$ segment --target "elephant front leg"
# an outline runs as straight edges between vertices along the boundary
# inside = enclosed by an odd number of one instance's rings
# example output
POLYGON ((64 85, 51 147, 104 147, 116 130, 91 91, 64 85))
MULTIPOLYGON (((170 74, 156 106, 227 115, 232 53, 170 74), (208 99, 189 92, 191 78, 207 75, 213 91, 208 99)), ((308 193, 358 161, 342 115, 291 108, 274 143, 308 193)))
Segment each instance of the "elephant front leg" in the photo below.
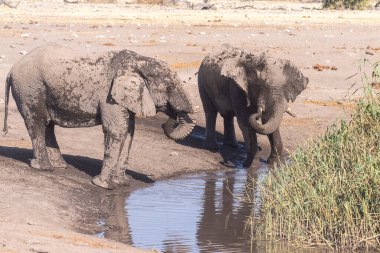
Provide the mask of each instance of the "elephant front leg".
POLYGON ((223 143, 226 145, 233 147, 237 147, 238 145, 236 138, 234 124, 234 116, 232 115, 228 115, 223 117, 224 119, 224 136, 223 143))
POLYGON ((243 167, 249 168, 253 162, 254 159, 258 150, 258 145, 256 132, 249 126, 246 117, 242 116, 238 118, 238 122, 239 126, 240 127, 244 138, 245 144, 247 151, 247 158, 245 159, 243 163, 243 167))
POLYGON ((205 136, 206 137, 204 145, 207 148, 211 150, 218 150, 219 148, 219 146, 216 140, 215 133, 216 121, 217 115, 217 111, 214 111, 210 110, 205 112, 206 119, 206 123, 205 136))
POLYGON ((271 134, 268 135, 268 137, 271 147, 271 153, 268 159, 268 164, 274 164, 274 163, 279 161, 282 154, 283 148, 282 137, 281 139, 280 131, 278 128, 276 131, 271 134))
POLYGON ((252 164, 255 157, 258 151, 258 145, 256 132, 251 129, 248 129, 248 139, 249 141, 247 145, 248 148, 247 153, 247 157, 243 164, 244 167, 249 168, 252 164))
POLYGON ((96 185, 108 189, 113 189, 119 186, 124 185, 129 185, 129 178, 125 173, 126 167, 127 161, 128 163, 129 154, 133 139, 135 126, 134 117, 131 116, 129 120, 128 130, 123 132, 116 132, 111 130, 105 131, 105 148, 103 164, 101 170, 101 174, 95 177, 92 182, 96 185))

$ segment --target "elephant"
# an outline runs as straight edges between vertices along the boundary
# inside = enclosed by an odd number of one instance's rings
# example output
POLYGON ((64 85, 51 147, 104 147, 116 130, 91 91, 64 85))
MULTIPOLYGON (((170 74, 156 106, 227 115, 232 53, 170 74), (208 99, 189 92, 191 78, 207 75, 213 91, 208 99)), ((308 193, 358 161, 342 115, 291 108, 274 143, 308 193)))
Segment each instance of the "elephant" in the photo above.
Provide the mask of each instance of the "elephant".
POLYGON ((23 118, 32 142, 33 150, 33 159, 29 162, 32 168, 49 171, 55 168, 66 168, 67 164, 62 157, 54 132, 54 125, 70 128, 101 125, 104 133, 104 157, 100 175, 95 176, 92 181, 95 185, 108 189, 113 189, 119 186, 129 184, 128 177, 125 172, 135 128, 135 118, 153 117, 157 112, 162 112, 170 117, 163 126, 164 133, 173 140, 180 140, 189 135, 195 125, 196 116, 195 107, 189 92, 176 73, 169 68, 168 64, 153 58, 147 57, 128 50, 117 50, 91 53, 76 51, 74 49, 53 43, 49 43, 36 48, 13 65, 6 79, 5 102, 4 133, 8 133, 7 123, 9 94, 10 88, 19 111, 23 118))
POLYGON ((285 111, 292 114, 288 107, 288 102, 293 102, 296 98, 307 86, 309 80, 293 65, 287 60, 270 58, 264 54, 257 56, 232 46, 226 46, 217 52, 209 54, 203 59, 198 72, 198 87, 206 119, 205 140, 205 146, 210 149, 218 150, 219 146, 215 138, 215 127, 218 112, 224 119, 224 130, 223 143, 227 145, 236 146, 237 144, 234 126, 234 117, 236 116, 238 124, 242 132, 247 152, 247 156, 243 164, 244 167, 250 167, 258 150, 257 133, 268 136, 271 148, 271 152, 267 161, 270 165, 278 160, 282 153, 283 146, 279 128, 285 111))

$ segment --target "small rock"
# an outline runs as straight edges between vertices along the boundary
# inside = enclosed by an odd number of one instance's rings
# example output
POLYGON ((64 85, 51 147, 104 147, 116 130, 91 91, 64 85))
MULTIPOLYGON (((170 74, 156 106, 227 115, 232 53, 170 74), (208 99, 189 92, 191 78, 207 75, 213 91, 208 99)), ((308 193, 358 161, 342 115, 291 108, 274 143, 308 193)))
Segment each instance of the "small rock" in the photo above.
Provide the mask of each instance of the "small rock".
POLYGON ((4 103, 4 99, 0 99, 0 104, 3 104, 4 103))
POLYGON ((178 152, 174 151, 170 153, 169 156, 177 156, 180 154, 178 152))
POLYGON ((41 249, 31 248, 30 251, 37 253, 50 253, 48 251, 41 249))
POLYGON ((30 33, 25 33, 21 34, 21 36, 22 38, 26 38, 30 37, 30 33))
POLYGON ((319 64, 316 64, 312 67, 315 69, 319 71, 321 71, 326 70, 331 68, 328 66, 323 65, 319 64))
POLYGON ((372 51, 368 50, 367 51, 366 49, 365 54, 370 55, 374 55, 374 53, 372 51))
POLYGON ((19 52, 21 53, 19 54, 26 55, 27 53, 27 51, 23 50, 19 52))

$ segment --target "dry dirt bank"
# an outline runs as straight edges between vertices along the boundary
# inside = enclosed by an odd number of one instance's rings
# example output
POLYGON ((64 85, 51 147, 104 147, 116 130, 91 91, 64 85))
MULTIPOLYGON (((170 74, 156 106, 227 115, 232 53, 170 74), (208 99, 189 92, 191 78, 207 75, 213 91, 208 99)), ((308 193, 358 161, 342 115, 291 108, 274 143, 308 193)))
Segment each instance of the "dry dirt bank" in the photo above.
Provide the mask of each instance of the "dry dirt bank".
MULTIPOLYGON (((359 61, 365 57, 373 62, 380 59, 380 11, 321 11, 318 4, 281 3, 277 2, 254 2, 253 6, 242 8, 237 4, 215 10, 199 11, 185 9, 130 5, 66 5, 58 1, 22 1, 18 9, 13 10, 0 6, 0 83, 4 83, 6 74, 10 68, 24 53, 41 44, 52 41, 92 50, 102 50, 116 48, 127 48, 146 55, 159 58, 168 62, 188 84, 196 102, 200 104, 195 74, 203 57, 224 43, 240 46, 256 53, 265 52, 273 56, 290 59, 310 78, 309 86, 297 99, 292 108, 299 117, 294 119, 285 115, 282 130, 285 148, 291 150, 304 143, 314 135, 319 133, 338 118, 347 118, 350 108, 347 101, 355 89, 350 89, 350 83, 358 79, 345 79, 358 71, 359 61), (316 64, 334 66, 338 69, 318 71, 312 68, 316 64)), ((220 169, 221 155, 202 149, 202 137, 204 125, 203 113, 199 113, 198 125, 192 137, 181 143, 176 143, 167 139, 162 132, 161 125, 165 120, 163 115, 150 119, 138 121, 129 167, 138 180, 134 180, 130 188, 111 193, 90 185, 90 178, 99 172, 103 151, 103 140, 101 127, 82 129, 58 129, 58 140, 67 161, 72 165, 68 170, 43 173, 29 169, 27 163, 31 156, 31 143, 21 118, 12 100, 9 121, 10 128, 8 136, 0 138, 0 252, 133 252, 129 247, 118 243, 81 234, 76 232, 95 234, 98 230, 97 222, 103 217, 110 218, 115 226, 124 218, 112 210, 112 196, 125 196, 133 189, 146 186, 151 179, 157 180, 182 173, 220 169)), ((266 138, 260 136, 259 141, 263 148, 255 162, 268 156, 268 143, 266 138)), ((3 118, 3 105, 0 103, 0 123, 3 118)), ((0 89, 0 102, 3 98, 3 89, 0 89)), ((217 128, 223 130, 220 121, 217 128)))

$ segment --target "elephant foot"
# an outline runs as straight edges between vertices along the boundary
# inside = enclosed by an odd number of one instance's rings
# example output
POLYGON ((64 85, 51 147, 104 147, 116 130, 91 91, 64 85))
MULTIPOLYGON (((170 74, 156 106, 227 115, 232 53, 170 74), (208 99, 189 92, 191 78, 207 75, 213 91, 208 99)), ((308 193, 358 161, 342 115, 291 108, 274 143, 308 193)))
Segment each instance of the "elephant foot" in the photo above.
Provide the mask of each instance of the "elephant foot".
POLYGON ((235 168, 236 167, 234 163, 233 162, 229 160, 224 160, 226 161, 221 162, 221 164, 229 168, 235 168))
POLYGON ((59 169, 66 169, 68 166, 68 164, 64 161, 50 161, 53 167, 59 169))
POLYGON ((30 166, 35 169, 47 171, 52 171, 54 170, 52 166, 48 162, 44 163, 40 163, 37 159, 32 159, 30 162, 30 166))
POLYGON ((47 148, 49 158, 51 165, 55 168, 61 169, 65 169, 69 166, 63 158, 60 152, 56 150, 49 148, 48 150, 47 148))
POLYGON ((244 168, 249 168, 252 164, 254 159, 253 158, 253 157, 248 156, 248 158, 244 160, 243 165, 244 168))
POLYGON ((270 165, 279 164, 280 162, 280 157, 278 156, 271 156, 267 159, 267 163, 270 165))
POLYGON ((110 180, 105 180, 101 179, 101 176, 95 176, 92 181, 93 184, 102 188, 108 189, 111 190, 115 188, 116 188, 116 187, 112 185, 108 182, 110 180))
POLYGON ((129 179, 126 175, 122 176, 120 176, 112 175, 103 180, 101 175, 97 175, 99 176, 95 176, 92 181, 93 184, 105 189, 112 190, 120 186, 128 186, 129 184, 129 179))
POLYGON ((235 139, 235 141, 229 140, 224 140, 223 143, 225 145, 233 148, 237 148, 238 147, 238 143, 235 139))

